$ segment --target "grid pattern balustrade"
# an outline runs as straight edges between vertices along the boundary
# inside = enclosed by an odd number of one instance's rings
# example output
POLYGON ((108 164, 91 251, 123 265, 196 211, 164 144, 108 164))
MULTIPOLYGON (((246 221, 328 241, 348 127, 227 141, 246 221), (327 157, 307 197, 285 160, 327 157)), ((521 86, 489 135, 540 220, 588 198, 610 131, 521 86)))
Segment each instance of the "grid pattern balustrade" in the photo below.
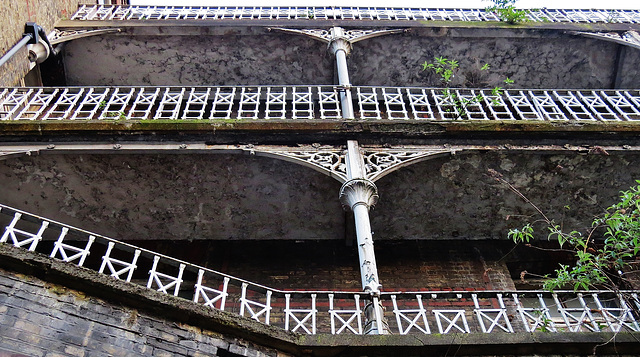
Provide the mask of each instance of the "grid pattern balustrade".
MULTIPOLYGON (((207 308, 217 309, 255 320, 261 323, 304 334, 363 334, 365 305, 371 297, 361 292, 329 291, 286 291, 274 289, 131 245, 6 206, 0 204, 0 223, 4 228, 0 243, 7 244, 37 252, 131 283, 190 300, 207 308)), ((551 333, 640 331, 640 302, 637 291, 586 291, 577 293, 572 291, 557 291, 553 293, 542 291, 418 291, 414 292, 383 292, 380 299, 386 310, 385 317, 393 334, 507 333, 542 331, 551 333)))
MULTIPOLYGON (((340 88, 331 86, 225 86, 221 87, 116 87, 8 88, 0 89, 0 120, 76 121, 81 120, 214 120, 218 119, 293 120, 341 119, 340 88)), ((510 120, 598 122, 640 121, 640 90, 507 90, 500 96, 492 95, 489 90, 475 89, 452 89, 446 94, 442 89, 407 87, 352 87, 356 120, 510 120), (473 99, 462 106, 455 98, 473 99)))
MULTIPOLYGON (((322 6, 314 7, 272 6, 256 7, 252 6, 238 7, 219 7, 151 6, 84 5, 73 15, 72 20, 90 21, 95 20, 216 20, 287 19, 328 20, 382 20, 405 21, 501 21, 495 13, 484 9, 411 8, 322 6)), ((581 23, 640 23, 640 11, 613 9, 609 10, 563 9, 539 9, 530 11, 527 15, 529 21, 538 22, 581 23)))

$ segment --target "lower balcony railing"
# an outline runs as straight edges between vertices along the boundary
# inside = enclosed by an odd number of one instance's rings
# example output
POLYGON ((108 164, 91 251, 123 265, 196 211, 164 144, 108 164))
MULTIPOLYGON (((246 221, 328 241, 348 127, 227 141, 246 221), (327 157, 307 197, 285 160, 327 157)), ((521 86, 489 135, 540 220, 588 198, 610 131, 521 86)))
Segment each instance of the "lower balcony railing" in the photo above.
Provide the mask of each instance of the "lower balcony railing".
MULTIPOLYGON (((363 334, 365 301, 371 297, 361 292, 327 291, 285 291, 270 288, 98 235, 5 206, 0 204, 0 223, 5 227, 0 242, 34 251, 132 283, 140 284, 151 289, 190 300, 206 308, 217 309, 247 317, 268 325, 274 325, 293 332, 311 334, 363 334)), ((552 333, 562 332, 605 331, 611 332, 630 331, 640 332, 639 320, 640 302, 636 291, 587 291, 578 293, 571 291, 557 291, 553 293, 542 291, 421 291, 417 292, 384 292, 381 298, 390 332, 395 334, 509 333, 538 331, 552 333)))
MULTIPOLYGON (((318 86, 230 86, 208 87, 92 87, 0 88, 0 120, 76 121, 177 120, 256 119, 287 120, 342 119, 339 87, 322 85, 318 86)), ((359 120, 505 120, 611 122, 640 120, 640 90, 509 90, 500 96, 492 95, 490 90, 472 89, 452 89, 448 96, 439 88, 391 87, 352 87, 354 115, 359 120), (478 98, 463 106, 456 105, 454 98, 467 99, 478 98)))

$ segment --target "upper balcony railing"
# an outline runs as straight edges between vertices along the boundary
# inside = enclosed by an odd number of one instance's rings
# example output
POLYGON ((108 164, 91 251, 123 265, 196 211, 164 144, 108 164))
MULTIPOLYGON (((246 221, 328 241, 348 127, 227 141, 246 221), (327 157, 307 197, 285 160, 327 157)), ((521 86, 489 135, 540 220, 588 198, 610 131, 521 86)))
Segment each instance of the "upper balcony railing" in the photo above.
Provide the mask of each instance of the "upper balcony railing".
MULTIPOLYGON (((297 6, 293 7, 271 6, 255 7, 251 6, 239 7, 208 7, 162 6, 116 6, 102 5, 88 6, 81 6, 71 20, 199 20, 246 19, 297 19, 320 20, 388 20, 411 21, 501 21, 495 13, 482 9, 409 8, 377 7, 347 7, 339 6, 313 7, 297 6)), ((640 10, 622 10, 618 9, 604 10, 562 9, 540 9, 530 11, 527 15, 529 21, 538 22, 582 23, 640 23, 640 10)))
MULTIPOLYGON (((342 120, 339 91, 340 87, 326 86, 231 86, 209 87, 124 87, 0 88, 0 121, 89 121, 192 120, 240 119, 263 120, 342 120)), ((383 120, 439 121, 464 120, 614 122, 640 120, 640 90, 509 90, 500 96, 493 96, 490 90, 468 89, 452 89, 450 95, 445 95, 439 88, 391 87, 352 87, 356 120, 383 120), (462 109, 454 104, 452 93, 459 98, 475 98, 480 95, 481 101, 468 104, 462 109)))
MULTIPOLYGON (((360 292, 330 291, 287 291, 274 289, 144 249, 6 206, 0 204, 0 227, 5 227, 0 242, 36 252, 128 282, 138 284, 157 291, 190 300, 207 308, 216 309, 247 317, 264 324, 280 327, 286 330, 306 334, 364 334, 364 313, 366 300, 371 298, 368 294, 360 292)), ((579 293, 571 291, 557 291, 553 293, 542 291, 417 291, 413 292, 384 292, 380 297, 385 310, 390 331, 395 334, 513 333, 538 331, 551 333, 566 332, 612 332, 629 331, 640 332, 640 301, 636 291, 587 291, 579 293)))

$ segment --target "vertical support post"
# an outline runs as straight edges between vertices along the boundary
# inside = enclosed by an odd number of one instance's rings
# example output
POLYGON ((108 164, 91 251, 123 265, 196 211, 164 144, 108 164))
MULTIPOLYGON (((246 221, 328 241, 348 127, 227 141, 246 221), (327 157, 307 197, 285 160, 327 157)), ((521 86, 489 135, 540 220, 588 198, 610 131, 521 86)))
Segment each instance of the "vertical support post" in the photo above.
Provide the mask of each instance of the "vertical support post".
POLYGON ((337 67, 341 106, 344 119, 354 119, 354 114, 351 89, 346 58, 350 52, 352 47, 350 42, 345 35, 344 30, 340 27, 333 27, 331 30, 331 39, 328 47, 329 51, 333 53, 336 59, 336 63, 337 67))
POLYGON ((351 209, 354 214, 362 285, 364 291, 371 295, 371 301, 366 305, 365 310, 366 323, 365 334, 388 334, 388 328, 383 318, 383 310, 379 300, 381 285, 379 281, 373 243, 369 214, 369 209, 375 205, 378 199, 377 188, 374 183, 366 178, 366 171, 362 154, 356 141, 348 141, 348 148, 346 156, 347 176, 348 180, 342 185, 340 193, 340 200, 345 209, 351 209))

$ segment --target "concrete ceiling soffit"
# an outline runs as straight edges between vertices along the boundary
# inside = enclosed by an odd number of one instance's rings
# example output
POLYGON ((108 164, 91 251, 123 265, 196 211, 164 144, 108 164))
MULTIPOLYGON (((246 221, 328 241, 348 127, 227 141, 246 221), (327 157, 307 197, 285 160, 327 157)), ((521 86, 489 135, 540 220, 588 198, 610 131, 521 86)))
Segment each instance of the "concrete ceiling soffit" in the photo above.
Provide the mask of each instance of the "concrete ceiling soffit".
POLYGON ((47 36, 51 44, 53 45, 81 38, 99 35, 110 33, 114 33, 121 32, 121 28, 106 28, 104 29, 80 30, 64 30, 56 29, 47 36))
POLYGON ((572 34, 612 42, 638 49, 640 49, 640 34, 636 31, 630 30, 622 33, 614 32, 588 32, 572 31, 568 33, 572 34))

